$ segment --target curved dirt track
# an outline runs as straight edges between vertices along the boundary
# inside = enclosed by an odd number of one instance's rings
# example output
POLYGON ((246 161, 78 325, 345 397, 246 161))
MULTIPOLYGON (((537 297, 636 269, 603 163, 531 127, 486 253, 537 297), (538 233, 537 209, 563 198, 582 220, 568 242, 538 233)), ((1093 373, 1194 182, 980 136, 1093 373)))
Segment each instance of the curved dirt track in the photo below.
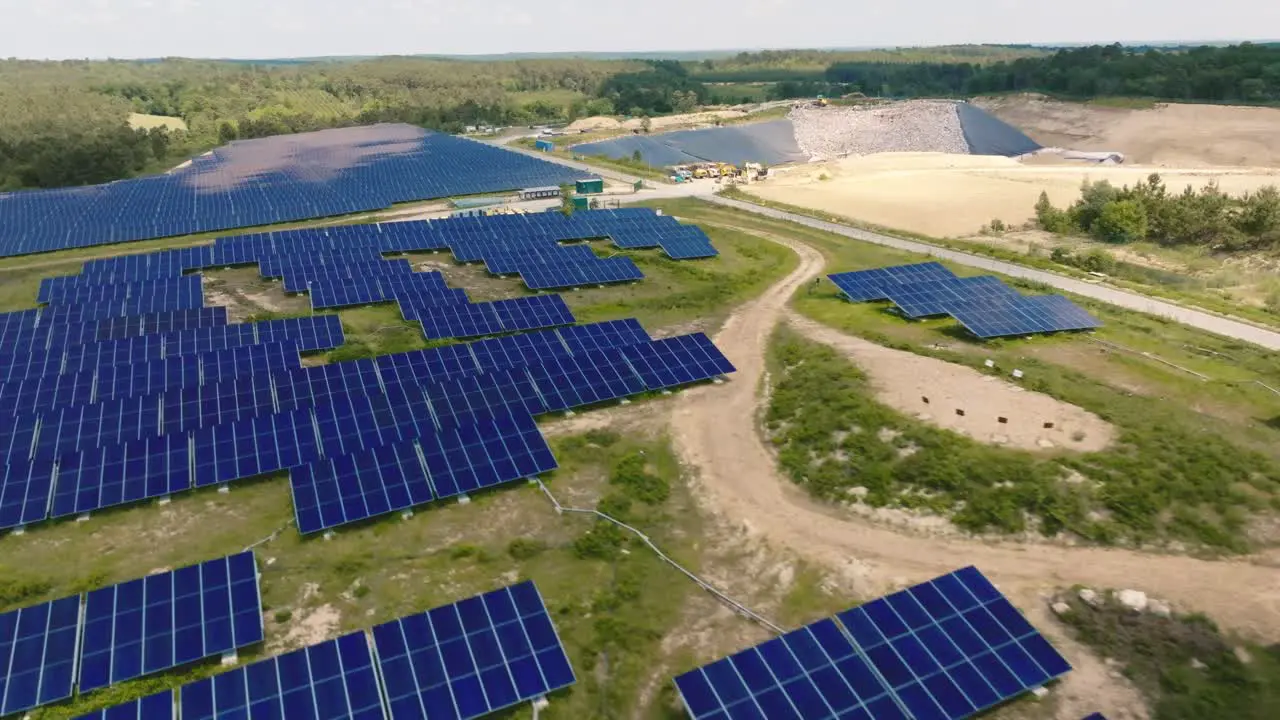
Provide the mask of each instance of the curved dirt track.
MULTIPOLYGON (((1100 587, 1139 589, 1173 602, 1179 609, 1204 611, 1221 624, 1262 638, 1280 638, 1280 569, 1244 559, 1215 561, 1104 548, 1083 548, 927 538, 901 534, 854 519, 842 519, 814 503, 781 474, 758 433, 756 424, 765 350, 770 333, 785 314, 787 302, 796 289, 822 271, 824 259, 813 247, 774 237, 800 255, 801 263, 792 273, 735 313, 714 340, 739 370, 730 382, 680 394, 673 408, 673 439, 683 460, 697 472, 704 502, 711 510, 807 557, 863 580, 867 594, 882 592, 899 582, 921 580, 971 564, 978 566, 1025 610, 1035 615, 1043 613, 1043 595, 1051 590, 1078 583, 1100 587)), ((798 322, 797 329, 823 342, 826 329, 798 322)))

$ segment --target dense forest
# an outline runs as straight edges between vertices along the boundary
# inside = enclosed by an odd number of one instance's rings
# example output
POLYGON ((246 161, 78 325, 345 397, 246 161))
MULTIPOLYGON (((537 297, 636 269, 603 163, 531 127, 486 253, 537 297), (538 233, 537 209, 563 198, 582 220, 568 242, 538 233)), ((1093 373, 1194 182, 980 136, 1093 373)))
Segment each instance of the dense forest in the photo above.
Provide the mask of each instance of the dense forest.
POLYGON ((996 93, 1032 91, 1079 99, 1110 96, 1150 98, 1175 101, 1259 103, 1280 103, 1280 44, 1244 44, 1224 47, 1201 47, 1175 52, 1150 49, 1135 51, 1116 45, 1061 50, 1049 56, 1028 57, 982 65, 974 63, 871 63, 862 61, 834 63, 827 69, 824 80, 870 95, 903 97, 926 96, 965 96, 996 93))
POLYGON ((733 103, 858 92, 879 97, 952 96, 1033 90, 1068 97, 1135 96, 1188 101, 1280 103, 1280 45, 1246 45, 1134 52, 1116 45, 1055 51, 1015 46, 975 46, 848 52, 806 50, 766 51, 698 61, 559 59, 484 61, 414 58, 258 63, 168 59, 160 61, 0 61, 0 190, 55 187, 108 181, 171 167, 198 153, 233 140, 376 122, 402 122, 455 133, 470 125, 527 125, 605 114, 653 115, 687 111, 711 101, 733 103), (148 129, 129 126, 130 112, 182 119, 186 129, 148 129))

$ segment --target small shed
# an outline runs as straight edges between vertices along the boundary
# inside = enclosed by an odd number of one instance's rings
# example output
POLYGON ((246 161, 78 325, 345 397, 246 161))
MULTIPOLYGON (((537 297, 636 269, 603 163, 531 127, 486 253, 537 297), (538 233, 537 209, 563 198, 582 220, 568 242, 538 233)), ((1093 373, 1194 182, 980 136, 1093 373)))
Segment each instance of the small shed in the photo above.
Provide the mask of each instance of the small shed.
POLYGON ((551 140, 539 139, 535 141, 535 148, 540 151, 544 151, 549 152, 554 151, 555 147, 554 143, 551 140))
POLYGON ((576 193, 581 195, 590 194, 598 194, 603 193, 603 179, 599 178, 591 178, 593 179, 578 180, 576 184, 576 193))

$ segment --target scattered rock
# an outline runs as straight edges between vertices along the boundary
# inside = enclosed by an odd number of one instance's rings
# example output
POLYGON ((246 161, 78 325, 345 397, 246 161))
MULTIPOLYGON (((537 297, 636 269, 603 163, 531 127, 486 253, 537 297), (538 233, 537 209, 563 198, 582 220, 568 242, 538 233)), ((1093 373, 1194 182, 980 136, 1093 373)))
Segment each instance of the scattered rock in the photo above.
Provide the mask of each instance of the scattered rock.
POLYGON ((1081 588, 1078 593, 1080 599, 1092 607, 1101 607, 1103 601, 1095 591, 1089 588, 1081 588))
POLYGON ((1146 594, 1140 591, 1129 589, 1118 591, 1116 598, 1120 604, 1134 611, 1139 612, 1145 611, 1148 605, 1148 600, 1146 594))
POLYGON ((1041 438, 1036 441, 1037 446, 1042 448, 1049 449, 1055 447, 1055 445, 1052 441, 1045 438, 1041 438))
POLYGON ((1247 649, 1242 646, 1233 647, 1233 652, 1239 661, 1243 664, 1250 664, 1253 660, 1252 656, 1247 649))
POLYGON ((1052 604, 1051 608, 1056 615, 1063 616, 1071 612, 1072 608, 1068 603, 1059 601, 1052 604))
POLYGON ((1157 616, 1166 618, 1171 617, 1172 613, 1170 606, 1166 603, 1162 601, 1154 599, 1149 599, 1147 606, 1147 611, 1152 614, 1157 616))
POLYGON ((1190 662, 1190 666, 1194 669, 1203 670, 1208 668, 1208 666, 1197 658, 1192 658, 1190 662))
POLYGON ((1030 693, 1038 699, 1042 699, 1048 695, 1049 693, 1048 689, 1042 686, 1034 688, 1030 693))
POLYGON ((860 500, 864 498, 869 494, 869 490, 866 487, 858 486, 847 488, 846 493, 860 500))

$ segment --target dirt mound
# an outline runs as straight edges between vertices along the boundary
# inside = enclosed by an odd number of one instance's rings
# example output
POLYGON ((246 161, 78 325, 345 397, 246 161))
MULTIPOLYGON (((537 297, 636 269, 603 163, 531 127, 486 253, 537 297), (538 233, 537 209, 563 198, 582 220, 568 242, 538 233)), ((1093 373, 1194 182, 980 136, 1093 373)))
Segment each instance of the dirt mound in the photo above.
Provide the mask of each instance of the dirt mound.
MULTIPOLYGON (((677 127, 707 124, 714 124, 716 121, 746 117, 748 113, 742 110, 714 110, 692 113, 650 118, 650 127, 651 131, 677 127)), ((621 123, 621 127, 631 130, 643 128, 643 118, 634 118, 621 123)))
POLYGON ((1033 451, 1061 448, 1085 452, 1099 451, 1108 446, 1115 437, 1114 427, 1094 414, 1041 393, 1029 392, 1018 386, 964 366, 883 346, 836 331, 791 313, 787 321, 805 336, 829 346, 846 356, 866 372, 881 402, 906 414, 967 436, 980 442, 1033 451))
POLYGON ((622 123, 618 120, 614 118, 606 116, 592 116, 594 117, 582 118, 571 123, 564 129, 568 132, 586 132, 604 130, 614 130, 622 128, 622 123))
POLYGON ((1232 106, 1181 104, 1159 104, 1149 109, 1127 109, 1087 103, 1060 102, 1040 95, 1018 95, 993 98, 977 98, 971 102, 1021 130, 1044 146, 1084 150, 1122 151, 1130 162, 1167 166, 1199 167, 1210 166, 1251 166, 1280 167, 1280 109, 1232 106))
POLYGON ((1212 181, 1229 193, 1238 194, 1268 185, 1280 185, 1280 171, 1269 168, 1179 168, 1050 161, 1041 156, 1026 163, 1003 157, 926 153, 891 153, 846 159, 787 171, 768 182, 747 187, 747 191, 765 199, 805 207, 879 225, 939 237, 971 235, 995 218, 1015 226, 1031 220, 1040 191, 1046 191, 1053 202, 1064 207, 1079 198, 1081 182, 1107 180, 1116 186, 1131 185, 1158 171, 1169 188, 1176 192, 1189 185, 1201 187, 1212 181))

